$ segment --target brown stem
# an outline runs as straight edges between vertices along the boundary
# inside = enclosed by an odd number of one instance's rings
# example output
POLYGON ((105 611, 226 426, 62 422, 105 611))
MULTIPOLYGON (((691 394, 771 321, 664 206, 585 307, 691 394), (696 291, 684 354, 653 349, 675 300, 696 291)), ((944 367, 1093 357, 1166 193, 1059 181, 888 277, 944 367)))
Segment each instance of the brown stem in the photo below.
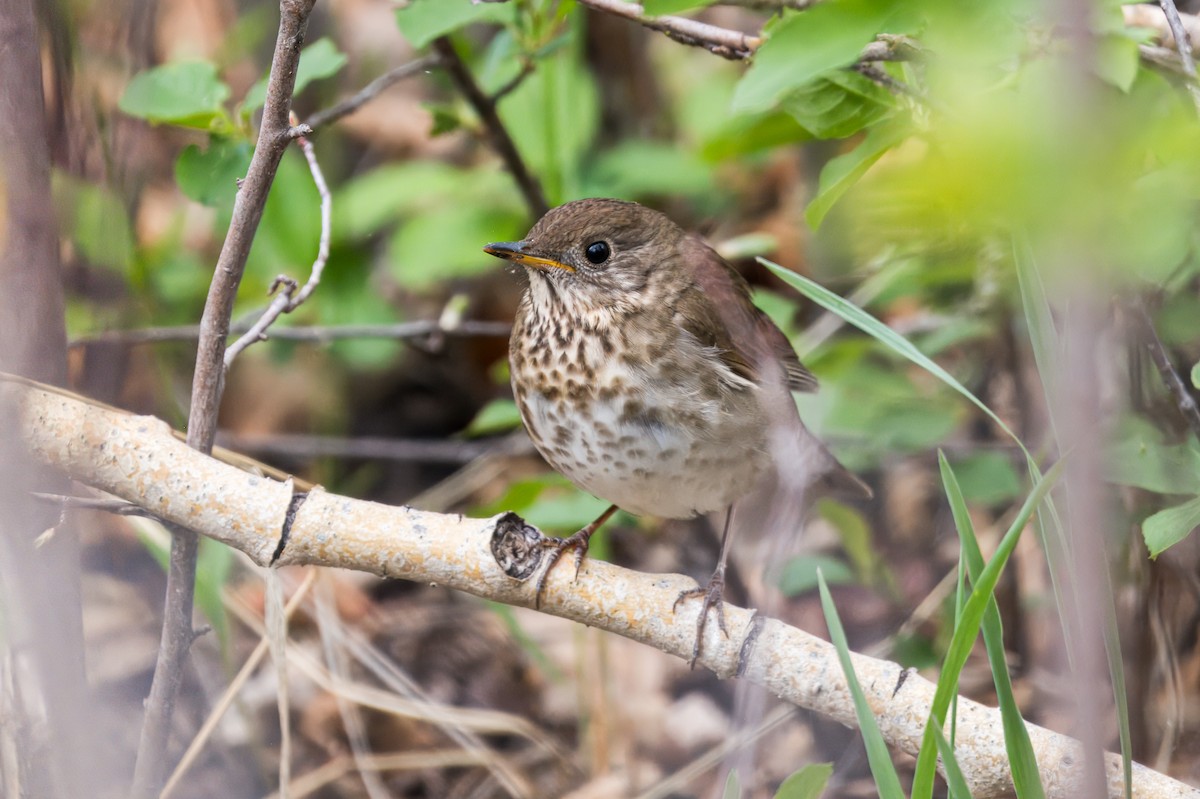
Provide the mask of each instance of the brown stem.
MULTIPOLYGON (((212 452, 224 374, 223 358, 236 293, 273 178, 290 139, 289 114, 297 67, 309 16, 316 0, 280 0, 281 17, 258 141, 247 175, 236 197, 232 220, 218 262, 203 313, 188 425, 187 445, 206 453, 212 452)), ((131 795, 140 799, 157 795, 166 774, 166 748, 170 737, 172 712, 193 635, 192 612, 198 538, 192 531, 178 530, 172 539, 161 642, 140 739, 131 795)))
POLYGON ((481 119, 493 146, 516 181, 533 215, 539 217, 550 209, 542 189, 535 177, 531 174, 497 112, 495 99, 486 95, 478 85, 448 37, 444 36, 434 39, 433 46, 449 76, 481 119))

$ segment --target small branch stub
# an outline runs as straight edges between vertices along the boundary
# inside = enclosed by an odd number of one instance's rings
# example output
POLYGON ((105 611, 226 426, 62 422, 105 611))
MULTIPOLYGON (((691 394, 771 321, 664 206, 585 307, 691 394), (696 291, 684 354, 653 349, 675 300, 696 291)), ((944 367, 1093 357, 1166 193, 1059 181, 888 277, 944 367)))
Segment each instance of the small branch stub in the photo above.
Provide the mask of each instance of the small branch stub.
POLYGON ((542 561, 542 554, 545 550, 543 543, 546 539, 538 529, 528 524, 517 514, 510 512, 501 516, 496 522, 491 541, 491 551, 501 569, 509 576, 517 580, 526 581, 536 573, 542 561))

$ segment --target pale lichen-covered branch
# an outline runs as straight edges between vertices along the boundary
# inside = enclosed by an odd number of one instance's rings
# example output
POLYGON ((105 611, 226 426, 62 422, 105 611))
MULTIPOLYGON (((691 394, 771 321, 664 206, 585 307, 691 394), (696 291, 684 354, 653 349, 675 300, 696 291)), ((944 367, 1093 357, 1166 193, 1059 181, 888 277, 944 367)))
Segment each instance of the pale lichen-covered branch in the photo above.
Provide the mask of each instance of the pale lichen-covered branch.
MULTIPOLYGON (((151 417, 133 416, 24 379, 0 375, 0 407, 13 412, 30 455, 86 484, 142 506, 164 519, 243 550, 256 562, 337 567, 445 586, 511 605, 533 606, 531 578, 539 566, 541 534, 511 513, 482 519, 389 506, 331 494, 318 487, 298 494, 291 483, 247 472, 185 446, 164 423, 151 417)), ((708 624, 700 663, 724 678, 734 677, 741 663, 742 676, 790 702, 853 726, 853 706, 832 645, 775 619, 755 619, 753 611, 727 605, 730 638, 708 624), (751 630, 753 645, 741 650, 751 630)), ((556 568, 547 584, 541 610, 639 641, 685 660, 691 657, 698 602, 685 602, 675 613, 672 608, 679 591, 694 584, 684 576, 643 574, 589 558, 574 582, 571 568, 556 568)), ((896 749, 916 753, 934 692, 934 684, 890 662, 854 654, 854 666, 885 738, 896 749)), ((1012 792, 999 712, 969 700, 959 700, 957 754, 975 797, 1000 797, 1012 792)), ((1080 748, 1072 738, 1030 725, 1030 733, 1049 798, 1076 795, 1080 748)), ((1134 766, 1135 797, 1200 797, 1200 792, 1145 767, 1134 766)), ((1122 795, 1119 759, 1108 756, 1109 796, 1122 795)))

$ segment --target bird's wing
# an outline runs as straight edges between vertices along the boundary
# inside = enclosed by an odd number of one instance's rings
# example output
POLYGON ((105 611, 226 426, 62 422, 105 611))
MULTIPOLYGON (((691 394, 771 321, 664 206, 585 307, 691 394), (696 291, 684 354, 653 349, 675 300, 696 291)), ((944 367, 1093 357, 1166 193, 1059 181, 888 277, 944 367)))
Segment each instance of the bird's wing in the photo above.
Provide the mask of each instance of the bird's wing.
POLYGON ((765 314, 752 304, 750 287, 743 277, 707 244, 695 237, 687 237, 682 246, 682 257, 694 276, 696 287, 684 293, 675 309, 680 325, 705 345, 717 349, 723 361, 735 374, 756 382, 760 379, 757 364, 766 359, 773 359, 783 368, 789 390, 813 393, 818 387, 817 379, 800 361, 786 336, 765 314))

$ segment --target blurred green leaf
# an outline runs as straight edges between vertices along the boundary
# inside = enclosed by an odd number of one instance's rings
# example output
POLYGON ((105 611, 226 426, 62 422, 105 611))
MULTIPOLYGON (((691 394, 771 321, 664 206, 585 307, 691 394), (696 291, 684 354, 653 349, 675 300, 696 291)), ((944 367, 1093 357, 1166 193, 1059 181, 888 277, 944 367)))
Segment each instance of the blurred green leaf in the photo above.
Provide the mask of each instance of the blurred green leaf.
POLYGON ((760 114, 731 114, 719 128, 708 135, 700 151, 703 158, 710 161, 721 161, 782 145, 810 140, 814 135, 798 123, 792 115, 780 110, 776 110, 760 114))
POLYGON ((658 16, 675 14, 712 5, 717 0, 642 0, 644 14, 648 16, 658 16))
POLYGON ((207 129, 224 114, 222 105, 229 95, 229 87, 218 78, 215 64, 203 61, 183 61, 152 68, 135 75, 122 94, 118 106, 124 113, 156 123, 168 123, 190 128, 207 129))
POLYGON ((885 576, 887 567, 880 554, 873 544, 871 530, 866 518, 856 509, 827 498, 823 498, 817 501, 817 508, 819 515, 833 526, 837 532, 842 547, 849 558, 860 581, 873 585, 878 584, 885 576))
POLYGON ((810 764, 795 772, 783 781, 773 799, 819 799, 825 788, 833 772, 833 763, 815 763, 810 764))
MULTIPOLYGON (((298 95, 311 83, 334 75, 347 63, 347 56, 338 50, 335 43, 328 37, 323 37, 303 49, 297 70, 293 96, 298 95)), ((241 110, 244 115, 262 107, 265 101, 269 76, 264 76, 247 91, 242 103, 241 110)))
POLYGON ((1137 41, 1120 33, 1099 36, 1096 41, 1096 52, 1094 60, 1096 74, 1104 80, 1124 92, 1128 92, 1132 86, 1137 75, 1140 63, 1140 55, 1137 41))
POLYGON ((475 3, 470 0, 413 0, 408 5, 396 11, 397 25, 404 36, 414 48, 422 48, 439 36, 476 22, 508 23, 514 21, 515 3, 475 3))
POLYGON ((805 211, 805 216, 810 226, 817 229, 835 203, 889 150, 904 140, 909 132, 902 125, 882 125, 871 130, 859 145, 849 152, 830 160, 822 169, 816 195, 805 211))
POLYGON ((741 799, 742 795, 742 791, 740 785, 740 781, 737 774, 736 769, 732 769, 729 773, 723 789, 722 799, 741 799))
POLYGON ((1196 362, 1191 369, 1190 374, 1191 383, 1194 388, 1200 389, 1200 362, 1196 362))
POLYGON ((135 245, 133 229, 124 203, 106 187, 94 185, 56 171, 53 176, 53 190, 58 207, 63 210, 63 223, 81 254, 92 264, 111 269, 122 275, 129 275, 134 265, 135 245))
POLYGON ((524 215, 472 204, 459 206, 442 206, 415 213, 402 221, 392 238, 390 248, 392 272, 405 288, 416 290, 427 288, 440 281, 496 270, 497 260, 482 252, 482 247, 492 241, 517 239, 524 231, 524 215))
POLYGON ((863 49, 896 16, 901 5, 885 0, 829 0, 785 19, 756 52, 752 65, 739 83, 733 101, 733 110, 739 112, 764 110, 772 106, 786 93, 804 85, 826 72, 855 63, 863 49))
POLYGON ((521 417, 515 402, 509 399, 495 399, 488 403, 478 412, 465 431, 467 436, 485 436, 508 431, 517 428, 521 423, 521 417))
POLYGON ((894 110, 894 100, 888 92, 867 78, 856 73, 834 71, 788 94, 780 106, 817 139, 844 138, 878 122, 894 110))
POLYGON ((213 136, 204 151, 194 144, 185 148, 176 161, 175 174, 180 188, 186 196, 205 205, 221 209, 226 213, 231 213, 238 189, 238 180, 245 176, 254 150, 248 142, 222 137, 213 136))
POLYGON ((785 563, 779 578, 779 589, 785 596, 792 597, 807 593, 815 589, 818 583, 818 572, 823 573, 828 583, 833 585, 852 584, 856 582, 853 571, 842 561, 834 557, 822 555, 802 555, 790 559, 785 563))
POLYGON ((714 176, 711 168, 688 150, 667 142, 629 141, 603 154, 587 174, 584 194, 595 196, 632 197, 651 195, 700 195, 715 190, 714 176))
POLYGON ((954 469, 964 497, 971 501, 993 506, 1008 502, 1019 496, 1022 491, 1022 482, 1009 457, 1002 452, 984 451, 975 453, 954 461, 954 469))
POLYGON ((1200 494, 1200 448, 1193 438, 1182 444, 1168 445, 1164 443, 1162 433, 1150 422, 1140 417, 1132 416, 1121 420, 1112 434, 1104 461, 1107 480, 1163 494, 1200 494))
POLYGON ((1142 529, 1144 540, 1152 558, 1156 557, 1164 551, 1185 538, 1200 524, 1200 497, 1196 497, 1184 503, 1167 508, 1152 515, 1143 522, 1142 529))

